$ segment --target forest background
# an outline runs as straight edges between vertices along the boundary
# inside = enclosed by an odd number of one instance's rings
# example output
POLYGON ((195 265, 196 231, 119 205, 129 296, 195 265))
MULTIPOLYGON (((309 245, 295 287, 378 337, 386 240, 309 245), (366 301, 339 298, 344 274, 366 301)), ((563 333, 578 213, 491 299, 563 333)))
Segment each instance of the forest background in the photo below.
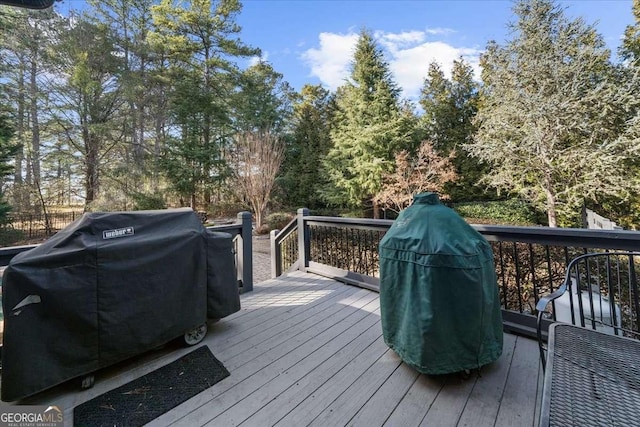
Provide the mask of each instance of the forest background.
POLYGON ((393 218, 420 191, 435 191, 471 222, 581 227, 583 210, 590 208, 630 229, 640 228, 640 1, 635 0, 630 11, 635 23, 627 28, 619 55, 616 63, 595 27, 580 18, 571 19, 556 2, 548 0, 514 1, 509 40, 502 44, 489 40, 482 56, 480 76, 460 57, 448 79, 438 63, 414 65, 429 68, 417 105, 403 98, 372 32, 362 28, 355 48, 349 77, 335 92, 313 84, 295 91, 269 62, 261 60, 243 69, 239 62, 260 54, 259 47, 243 44, 237 20, 243 6, 236 0, 178 2, 167 0, 90 0, 82 13, 58 14, 54 8, 38 11, 0 7, 0 173, 3 177, 0 219, 7 225, 18 212, 47 216, 61 210, 110 211, 189 206, 212 217, 231 216, 246 208, 253 212, 259 232, 280 226, 297 207, 307 207, 317 214, 393 218))

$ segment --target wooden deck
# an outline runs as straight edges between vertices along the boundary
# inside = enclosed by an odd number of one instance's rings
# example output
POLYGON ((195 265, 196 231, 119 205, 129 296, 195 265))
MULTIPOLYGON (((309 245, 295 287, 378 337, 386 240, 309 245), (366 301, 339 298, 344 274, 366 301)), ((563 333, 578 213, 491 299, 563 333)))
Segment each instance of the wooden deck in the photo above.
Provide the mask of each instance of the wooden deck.
MULTIPOLYGON (((407 366, 384 344, 381 331, 378 294, 310 274, 294 273, 286 277, 264 282, 256 286, 254 292, 242 296, 242 311, 211 325, 206 341, 214 354, 230 370, 230 376, 152 422, 152 426, 273 426, 336 426, 340 425, 387 426, 530 426, 537 423, 541 389, 541 372, 536 341, 505 333, 503 356, 466 380, 457 374, 437 377, 421 375, 407 366)), ((191 350, 173 348, 158 350, 100 373, 93 388, 82 392, 67 385, 39 395, 31 403, 58 404, 64 407, 66 422, 72 421, 72 407, 174 360, 191 350)))

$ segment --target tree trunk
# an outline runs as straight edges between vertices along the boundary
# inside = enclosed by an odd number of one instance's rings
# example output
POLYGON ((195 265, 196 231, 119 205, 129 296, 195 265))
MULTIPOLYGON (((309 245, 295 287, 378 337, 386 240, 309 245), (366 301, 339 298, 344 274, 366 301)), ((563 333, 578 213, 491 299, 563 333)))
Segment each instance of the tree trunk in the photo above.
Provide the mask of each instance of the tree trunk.
POLYGON ((96 199, 99 187, 98 146, 97 138, 90 133, 86 132, 85 135, 85 145, 86 149, 85 166, 86 175, 85 178, 85 190, 86 194, 85 203, 85 209, 96 199))
POLYGON ((373 218, 375 219, 379 219, 380 217, 380 207, 377 201, 378 200, 372 199, 373 207, 373 218))
POLYGON ((209 207, 211 204, 212 199, 211 190, 208 188, 206 188, 204 192, 204 197, 205 209, 209 207))
POLYGON ((555 206, 553 206, 548 209, 548 217, 549 227, 557 227, 557 215, 556 211, 555 206))
POLYGON ((15 186, 14 193, 14 204, 19 210, 23 210, 25 200, 23 184, 23 176, 24 150, 23 144, 25 137, 25 120, 24 71, 22 64, 21 63, 18 78, 17 115, 16 119, 17 125, 16 134, 21 145, 18 150, 15 158, 14 179, 15 186))
POLYGON ((157 116, 155 120, 155 134, 154 153, 154 157, 152 162, 153 166, 152 183, 153 192, 157 192, 159 188, 160 178, 160 174, 159 161, 161 156, 164 137, 163 132, 163 124, 164 122, 160 116, 157 116))
POLYGON ((36 58, 32 58, 30 72, 30 83, 29 87, 30 97, 30 113, 32 137, 31 140, 31 164, 33 172, 33 179, 39 182, 40 174, 40 163, 39 159, 40 149, 40 141, 38 109, 37 101, 38 99, 38 90, 36 78, 37 74, 37 65, 36 58))
MULTIPOLYGON (((38 90, 36 78, 37 76, 37 58, 34 54, 31 59, 30 76, 30 83, 29 87, 30 95, 30 108, 31 130, 32 137, 31 140, 31 157, 32 179, 35 186, 40 193, 40 182, 41 177, 40 168, 40 139, 38 111, 38 107, 37 103, 38 99, 38 90)), ((36 204, 36 213, 40 214, 40 204, 36 204)))
POLYGON ((263 214, 262 210, 258 209, 254 209, 255 218, 256 222, 256 230, 260 229, 262 227, 263 223, 263 214))
POLYGON ((544 189, 546 197, 547 209, 549 227, 557 227, 557 218, 556 203, 557 203, 555 194, 552 189, 551 180, 550 176, 548 174, 545 178, 545 183, 546 187, 544 189))

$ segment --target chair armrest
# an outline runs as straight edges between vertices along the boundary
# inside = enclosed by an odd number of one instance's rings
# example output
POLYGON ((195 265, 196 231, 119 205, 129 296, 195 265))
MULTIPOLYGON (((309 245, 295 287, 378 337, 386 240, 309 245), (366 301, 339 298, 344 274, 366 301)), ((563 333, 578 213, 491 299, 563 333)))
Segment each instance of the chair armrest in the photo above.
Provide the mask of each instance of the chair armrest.
POLYGON ((544 312, 549 302, 558 298, 566 292, 567 288, 567 284, 566 279, 561 286, 555 291, 543 297, 541 297, 536 305, 536 310, 539 312, 544 312))
POLYGON ((542 318, 548 303, 558 298, 566 292, 568 287, 567 283, 569 279, 567 272, 567 277, 561 286, 555 291, 543 297, 541 297, 536 305, 537 315, 536 328, 539 350, 541 363, 544 372, 546 363, 545 351, 547 349, 544 347, 542 335, 542 318))

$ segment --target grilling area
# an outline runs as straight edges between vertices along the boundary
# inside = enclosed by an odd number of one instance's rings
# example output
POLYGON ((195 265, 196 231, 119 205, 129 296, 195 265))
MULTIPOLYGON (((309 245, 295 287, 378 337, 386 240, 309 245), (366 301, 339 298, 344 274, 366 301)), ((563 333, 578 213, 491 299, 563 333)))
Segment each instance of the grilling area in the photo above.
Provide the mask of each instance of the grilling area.
MULTIPOLYGON (((241 310, 218 321, 209 320, 207 335, 202 342, 228 370, 231 375, 154 419, 149 425, 263 425, 481 425, 539 425, 544 411, 543 385, 546 373, 541 364, 536 336, 536 306, 542 297, 558 289, 564 283, 568 263, 576 257, 589 252, 631 251, 640 247, 640 237, 636 232, 523 227, 473 226, 492 244, 503 320, 503 350, 499 360, 466 374, 424 375, 407 366, 383 341, 380 312, 378 244, 393 221, 311 216, 306 209, 300 209, 297 218, 281 231, 271 232, 271 279, 253 284, 250 216, 239 214, 237 223, 219 228, 234 235, 237 276, 241 286, 241 310)), ((96 372, 95 385, 83 391, 69 381, 26 399, 25 404, 57 405, 64 410, 66 424, 73 424, 73 408, 183 357, 193 349, 169 344, 96 372)), ((613 264, 620 278, 627 278, 620 291, 605 288, 596 290, 592 276, 588 302, 606 297, 612 314, 625 322, 625 329, 638 331, 636 289, 629 279, 637 274, 634 261, 613 264)), ((553 316, 573 315, 573 300, 564 312, 561 301, 556 301, 542 318, 544 341, 553 316)), ((5 254, 19 249, 3 249, 5 254)))

